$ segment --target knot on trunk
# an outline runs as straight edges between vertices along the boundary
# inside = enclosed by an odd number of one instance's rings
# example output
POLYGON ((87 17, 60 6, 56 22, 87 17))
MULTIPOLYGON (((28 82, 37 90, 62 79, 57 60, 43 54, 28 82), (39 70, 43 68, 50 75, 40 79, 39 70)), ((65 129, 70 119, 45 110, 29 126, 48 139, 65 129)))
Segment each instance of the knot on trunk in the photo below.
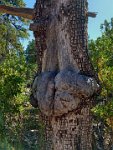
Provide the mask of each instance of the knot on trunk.
POLYGON ((60 116, 69 112, 69 111, 76 110, 80 103, 82 103, 83 100, 87 100, 99 90, 99 86, 94 78, 86 76, 87 75, 82 75, 74 71, 70 70, 63 70, 58 73, 56 72, 46 72, 42 73, 37 77, 36 78, 35 83, 33 83, 33 94, 37 102, 37 106, 38 106, 42 113, 48 116, 60 116))

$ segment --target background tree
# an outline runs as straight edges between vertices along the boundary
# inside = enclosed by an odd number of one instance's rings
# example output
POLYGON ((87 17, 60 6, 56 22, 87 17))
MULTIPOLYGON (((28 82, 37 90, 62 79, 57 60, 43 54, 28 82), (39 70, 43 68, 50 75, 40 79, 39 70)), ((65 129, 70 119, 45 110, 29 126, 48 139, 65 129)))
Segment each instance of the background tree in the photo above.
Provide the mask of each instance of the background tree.
MULTIPOLYGON (((107 123, 112 130, 109 130, 111 133, 112 140, 113 138, 113 117, 113 93, 112 95, 113 87, 113 50, 113 21, 112 17, 110 22, 109 23, 106 19, 102 25, 101 23, 102 36, 98 38, 94 41, 95 40, 91 40, 89 44, 89 50, 92 60, 92 61, 94 65, 96 70, 98 71, 99 77, 101 81, 102 86, 102 90, 101 94, 99 98, 101 101, 93 110, 96 115, 103 119, 104 119, 106 125, 107 123)), ((108 127, 107 130, 102 130, 108 132, 108 127)), ((107 140, 106 139, 105 136, 103 139, 107 140)), ((113 139, 112 141, 113 144, 113 139)), ((106 148, 109 149, 111 148, 106 148)))
POLYGON ((36 75, 37 71, 37 63, 35 62, 37 62, 36 58, 36 54, 35 41, 33 40, 29 42, 27 47, 25 51, 26 61, 27 67, 28 69, 26 74, 28 79, 31 79, 29 83, 31 84, 32 79, 33 81, 34 75, 36 75))
MULTIPOLYGON (((13 149, 17 150, 18 149, 42 149, 39 147, 42 147, 43 143, 42 144, 43 138, 43 127, 40 121, 40 124, 39 121, 38 110, 32 109, 29 103, 30 91, 29 84, 30 86, 33 79, 32 79, 36 70, 36 64, 34 64, 35 61, 33 60, 35 55, 33 53, 35 49, 32 46, 32 42, 30 42, 26 51, 25 51, 23 46, 22 43, 23 40, 28 38, 29 36, 27 29, 29 24, 29 21, 20 17, 13 16, 8 14, 4 14, 4 11, 3 14, 0 14, 0 149, 4 149, 6 150, 13 149), (32 50, 32 55, 31 52, 31 48, 32 50), (36 143, 35 145, 33 144, 36 143)), ((25 7, 25 3, 21 0, 11 1, 3 0, 5 1, 0 1, 0 4, 10 6, 18 7, 19 10, 20 8, 21 7, 25 7)))
MULTIPOLYGON (((30 139, 29 134, 31 135, 31 134, 30 130, 34 128, 32 124, 29 124, 29 119, 31 120, 30 110, 31 108, 28 102, 29 100, 29 88, 27 88, 28 81, 28 77, 27 73, 33 74, 32 69, 29 72, 28 67, 29 64, 30 66, 30 62, 26 63, 26 57, 24 49, 21 41, 27 38, 29 34, 28 33, 27 28, 29 21, 24 19, 20 17, 13 16, 8 14, 0 14, 0 142, 0 149, 8 149, 9 145, 13 145, 16 149, 20 149, 25 148, 27 142, 27 145, 28 148, 32 147, 32 143, 28 145, 26 138, 30 139), (6 144, 6 143, 9 143, 8 148, 6 144), (28 130, 30 133, 28 134, 27 135, 28 130)), ((0 4, 4 4, 10 6, 14 6, 19 8, 21 7, 25 7, 25 3, 21 0, 12 1, 2 0, 0 4)), ((32 117, 33 122, 35 122, 35 124, 38 124, 35 118, 32 117)), ((31 83, 31 80, 28 82, 31 83)), ((39 129, 39 124, 38 127, 39 129)))
MULTIPOLYGON (((13 52, 15 53, 24 51, 23 50, 23 47, 21 43, 21 40, 25 38, 28 38, 28 33, 26 28, 24 27, 27 25, 28 21, 26 21, 26 20, 19 17, 12 16, 8 14, 4 14, 2 15, 1 13, 0 18, 0 28, 1 26, 0 33, 0 40, 1 38, 0 47, 0 58, 5 57, 5 55, 13 52)), ((25 7, 25 3, 22 0, 18 1, 8 1, 4 0, 0 2, 0 4, 3 4, 11 6, 21 7, 25 7)))

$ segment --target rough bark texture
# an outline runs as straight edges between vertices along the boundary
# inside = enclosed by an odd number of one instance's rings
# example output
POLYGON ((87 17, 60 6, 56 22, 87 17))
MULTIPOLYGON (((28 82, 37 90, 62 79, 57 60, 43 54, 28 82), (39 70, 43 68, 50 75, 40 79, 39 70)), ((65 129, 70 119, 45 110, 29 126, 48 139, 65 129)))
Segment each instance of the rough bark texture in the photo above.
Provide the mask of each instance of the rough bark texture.
POLYGON ((46 142, 47 144, 45 148, 47 150, 92 150, 92 137, 91 118, 91 114, 90 112, 93 95, 99 90, 99 86, 96 81, 97 77, 94 72, 94 70, 90 62, 87 50, 87 23, 88 19, 87 12, 87 0, 38 0, 35 6, 35 18, 34 22, 30 27, 34 32, 35 37, 36 41, 37 54, 38 68, 38 74, 33 85, 33 94, 36 100, 36 104, 40 109, 43 115, 44 121, 46 125, 46 142))
POLYGON ((91 127, 91 117, 90 113, 89 106, 86 106, 80 110, 80 112, 73 111, 72 113, 69 113, 63 116, 58 118, 56 117, 54 117, 52 121, 52 125, 54 137, 54 149, 57 150, 91 150, 92 148, 92 141, 91 132, 92 134, 91 127))

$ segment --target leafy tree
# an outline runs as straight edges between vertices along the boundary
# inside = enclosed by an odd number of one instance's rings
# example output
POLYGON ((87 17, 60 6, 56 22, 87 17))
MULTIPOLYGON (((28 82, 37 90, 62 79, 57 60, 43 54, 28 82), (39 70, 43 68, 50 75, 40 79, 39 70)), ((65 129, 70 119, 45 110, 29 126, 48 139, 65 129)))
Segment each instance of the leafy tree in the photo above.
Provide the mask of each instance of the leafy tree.
POLYGON ((34 63, 32 64, 36 63, 36 54, 35 41, 33 40, 31 41, 30 41, 25 52, 26 56, 26 59, 27 63, 34 63))
POLYGON ((113 17, 109 23, 106 19, 104 22, 101 26, 102 34, 102 36, 98 38, 94 41, 95 40, 91 40, 89 46, 90 52, 92 59, 94 65, 96 70, 98 71, 99 77, 101 81, 102 87, 101 97, 100 97, 102 102, 94 108, 94 112, 105 119, 109 125, 113 127, 113 64, 112 66, 113 62, 113 17))
MULTIPOLYGON (((1 14, 0 17, 0 41, 1 39, 0 46, 0 60, 3 60, 6 56, 7 54, 11 54, 12 52, 17 53, 21 51, 23 51, 23 47, 21 43, 21 40, 28 37, 28 33, 26 28, 25 27, 28 23, 28 21, 22 18, 13 16, 8 14, 1 14)), ((24 7, 25 5, 26 4, 22 1, 24 0, 17 0, 12 1, 2 0, 0 3, 1 4, 10 5, 8 6, 24 7)))
MULTIPOLYGON (((29 36, 26 28, 29 22, 23 18, 17 17, 10 15, 5 14, 1 14, 0 17, 0 42, 1 40, 0 47, 0 140, 6 140, 1 143, 0 144, 0 149, 4 148, 4 144, 3 143, 6 143, 6 148, 12 145, 17 148, 14 149, 20 149, 28 147, 28 149, 33 148, 39 147, 43 139, 42 133, 43 127, 42 125, 38 123, 38 119, 34 117, 38 117, 38 113, 36 112, 32 112, 37 114, 35 116, 30 114, 31 110, 31 107, 29 103, 29 98, 30 90, 28 86, 29 85, 31 84, 33 76, 34 76, 34 72, 36 72, 36 64, 34 64, 36 60, 34 44, 34 41, 30 42, 26 51, 24 49, 21 41, 23 40, 29 36), (28 136, 32 134, 30 131, 34 128, 36 132, 34 136, 40 135, 40 139, 38 142, 38 138, 33 141, 32 136, 28 136), (31 142, 31 144, 28 143, 28 138, 31 142), (34 145, 34 141, 35 142, 39 144, 34 145), (29 123, 31 120, 32 119, 32 123, 29 123), (37 132, 38 129, 38 134, 37 132)), ((20 7, 24 7, 25 3, 21 0, 11 1, 3 0, 5 1, 0 2, 0 4, 4 4, 6 5, 20 7)))
MULTIPOLYGON (((20 40, 22 40, 28 37, 28 33, 26 27, 28 23, 28 21, 24 19, 19 17, 15 17, 7 14, 0 14, 0 65, 0 135, 3 140, 3 137, 6 137, 12 141, 15 139, 16 141, 16 136, 19 135, 21 125, 22 125, 20 120, 21 116, 21 114, 24 110, 24 105, 23 105, 27 100, 28 102, 28 96, 26 93, 26 69, 27 71, 26 60, 24 54, 24 50, 20 40)), ((1 0, 0 4, 10 5, 8 6, 24 7, 25 3, 21 0, 12 1, 6 0, 1 0)))
POLYGON ((37 70, 36 55, 35 41, 33 40, 31 41, 30 41, 25 51, 26 60, 27 68, 28 68, 27 73, 27 78, 30 79, 32 79, 28 81, 30 84, 33 79, 35 74, 36 74, 37 70))

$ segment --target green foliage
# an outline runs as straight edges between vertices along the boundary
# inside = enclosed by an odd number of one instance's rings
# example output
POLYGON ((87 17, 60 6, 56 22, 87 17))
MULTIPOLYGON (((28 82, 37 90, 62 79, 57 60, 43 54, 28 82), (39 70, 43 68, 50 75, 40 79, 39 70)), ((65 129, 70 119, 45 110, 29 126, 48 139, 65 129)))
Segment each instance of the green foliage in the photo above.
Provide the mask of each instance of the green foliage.
POLYGON ((30 41, 25 52, 26 56, 27 63, 33 64, 36 63, 36 54, 35 41, 33 40, 31 41, 30 41))
POLYGON ((1 4, 8 5, 12 5, 18 7, 25 7, 25 4, 23 0, 1 0, 0 3, 1 4))
POLYGON ((89 46, 90 51, 89 52, 91 56, 92 60, 93 63, 95 68, 98 72, 98 73, 102 86, 101 98, 103 102, 96 107, 94 108, 94 112, 98 115, 102 117, 106 120, 108 118, 112 117, 113 115, 113 19, 112 17, 111 22, 109 22, 105 20, 104 24, 101 25, 102 32, 102 36, 98 38, 95 41, 93 40, 90 41, 89 46))
MULTIPOLYGON (((39 120, 39 112, 32 108, 29 102, 30 89, 29 85, 32 83, 33 77, 37 70, 36 59, 36 54, 34 45, 34 41, 31 41, 28 46, 26 51, 24 51, 23 46, 21 41, 29 37, 26 27, 29 22, 22 18, 9 15, 5 14, 0 14, 0 70, 0 141, 1 141, 0 145, 0 149, 10 150, 9 149, 15 150, 34 149, 40 149, 44 143, 43 133, 44 127, 39 120), (33 112, 31 115, 31 110, 33 112)), ((10 5, 8 6, 24 7, 25 5, 24 0, 1 0, 0 4, 10 5)))
MULTIPOLYGON (((35 74, 36 74, 38 67, 37 69, 36 55, 35 41, 33 40, 31 41, 30 41, 27 47, 25 53, 26 59, 27 69, 28 67, 27 74, 27 78, 32 80, 29 81, 31 82, 33 79, 35 74)), ((29 85, 29 82, 28 83, 29 85)))
MULTIPOLYGON (((2 144, 0 143, 0 149, 4 149, 7 150, 10 146, 10 149, 20 150, 21 149, 17 147, 23 146, 24 142, 23 143, 21 142, 25 140, 23 139, 22 139, 24 131, 30 130, 32 129, 32 125, 26 130, 25 129, 25 125, 27 128, 27 124, 29 124, 31 118, 29 118, 30 113, 26 113, 26 109, 30 110, 31 108, 29 102, 28 104, 29 98, 30 90, 27 86, 29 81, 30 84, 32 82, 31 81, 29 77, 33 74, 32 68, 34 68, 33 63, 31 64, 26 61, 26 56, 22 45, 21 40, 28 38, 28 33, 26 27, 28 23, 25 19, 5 14, 0 14, 0 141, 4 143, 4 139, 6 144, 2 144), (26 125, 25 120, 29 120, 28 121, 26 125), (30 70, 29 66, 31 66, 30 70)), ((19 7, 24 7, 25 5, 24 1, 22 0, 1 0, 0 4, 2 4, 19 7)), ((35 124, 38 124, 38 120, 37 123, 35 124)))
POLYGON ((0 81, 0 112, 1 116, 0 121, 0 137, 4 138, 6 137, 10 140, 11 138, 11 142, 14 138, 16 141, 15 135, 16 137, 20 136, 19 133, 21 128, 21 123, 19 120, 20 117, 21 119, 21 114, 22 114, 25 108, 24 107, 24 103, 28 101, 28 97, 26 93, 26 86, 25 82, 26 78, 26 73, 25 75, 26 69, 27 71, 25 57, 22 55, 19 56, 15 54, 14 54, 10 56, 7 56, 5 60, 0 64, 0 72, 1 76, 0 81))
MULTIPOLYGON (((0 17, 0 42, 1 40, 0 45, 0 60, 3 60, 5 57, 5 55, 11 53, 13 51, 23 51, 23 47, 21 43, 21 39, 28 38, 28 33, 26 27, 26 26, 28 23, 28 21, 22 18, 14 16, 12 16, 8 14, 1 14, 0 17)), ((0 4, 10 5, 13 6, 19 7, 23 7, 25 6, 25 2, 24 4, 23 0, 2 0, 1 2, 0 0, 0 4)))

